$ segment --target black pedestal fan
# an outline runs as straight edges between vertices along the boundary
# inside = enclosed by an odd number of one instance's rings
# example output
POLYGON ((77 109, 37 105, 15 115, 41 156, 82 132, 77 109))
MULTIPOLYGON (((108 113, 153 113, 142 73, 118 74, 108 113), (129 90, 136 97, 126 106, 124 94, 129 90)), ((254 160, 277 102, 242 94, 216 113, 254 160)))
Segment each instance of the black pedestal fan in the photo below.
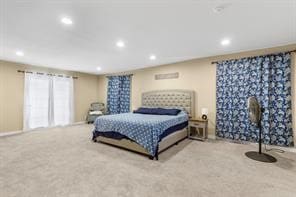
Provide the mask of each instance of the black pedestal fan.
POLYGON ((245 153, 245 155, 249 158, 257 161, 264 162, 272 163, 278 161, 274 157, 265 153, 262 153, 262 133, 261 118, 262 108, 261 108, 259 103, 255 97, 251 97, 249 98, 248 99, 248 105, 249 117, 250 121, 258 127, 259 131, 259 150, 258 152, 254 151, 250 151, 245 153))

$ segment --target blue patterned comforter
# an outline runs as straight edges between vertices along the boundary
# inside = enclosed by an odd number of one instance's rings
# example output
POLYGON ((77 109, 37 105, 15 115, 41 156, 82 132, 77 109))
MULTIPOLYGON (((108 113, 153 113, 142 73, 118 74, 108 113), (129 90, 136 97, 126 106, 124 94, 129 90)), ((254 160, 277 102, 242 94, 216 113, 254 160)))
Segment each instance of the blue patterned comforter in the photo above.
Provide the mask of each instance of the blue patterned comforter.
POLYGON ((131 113, 127 113, 112 115, 101 116, 96 119, 95 123, 95 129, 92 135, 95 135, 95 132, 111 132, 109 131, 117 132, 129 138, 145 148, 151 155, 155 156, 157 149, 158 144, 160 135, 167 129, 171 127, 182 123, 188 121, 188 115, 182 111, 178 115, 174 116, 162 115, 154 115, 131 113))

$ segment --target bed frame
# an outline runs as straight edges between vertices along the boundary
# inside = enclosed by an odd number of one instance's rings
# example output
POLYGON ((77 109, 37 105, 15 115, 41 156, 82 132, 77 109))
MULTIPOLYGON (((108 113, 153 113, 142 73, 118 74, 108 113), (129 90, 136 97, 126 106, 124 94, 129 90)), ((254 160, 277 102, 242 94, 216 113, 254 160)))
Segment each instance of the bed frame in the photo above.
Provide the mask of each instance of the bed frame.
MULTIPOLYGON (((195 100, 194 95, 194 91, 186 90, 159 90, 155 91, 151 91, 142 93, 142 106, 149 107, 174 107, 183 108, 188 114, 191 118, 194 114, 194 108, 195 110, 194 103, 195 100)), ((141 146, 135 142, 128 139, 123 139, 119 140, 100 136, 95 139, 96 141, 111 145, 125 149, 142 154, 147 155, 150 159, 154 159, 154 156, 152 156, 141 146)), ((176 144, 187 137, 187 128, 184 129, 174 132, 161 140, 158 145, 157 153, 155 157, 158 161, 158 154, 162 152, 172 146, 176 144)))

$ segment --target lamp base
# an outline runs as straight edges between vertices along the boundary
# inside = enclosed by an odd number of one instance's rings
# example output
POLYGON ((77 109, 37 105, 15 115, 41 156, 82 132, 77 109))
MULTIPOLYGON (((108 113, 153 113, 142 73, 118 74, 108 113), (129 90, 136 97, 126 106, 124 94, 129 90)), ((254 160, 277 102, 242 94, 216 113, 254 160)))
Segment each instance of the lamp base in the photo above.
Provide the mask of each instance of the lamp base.
POLYGON ((270 155, 263 153, 259 154, 261 153, 254 151, 248 151, 250 152, 246 152, 245 155, 249 158, 257 161, 269 163, 273 163, 277 161, 278 160, 274 157, 270 155))

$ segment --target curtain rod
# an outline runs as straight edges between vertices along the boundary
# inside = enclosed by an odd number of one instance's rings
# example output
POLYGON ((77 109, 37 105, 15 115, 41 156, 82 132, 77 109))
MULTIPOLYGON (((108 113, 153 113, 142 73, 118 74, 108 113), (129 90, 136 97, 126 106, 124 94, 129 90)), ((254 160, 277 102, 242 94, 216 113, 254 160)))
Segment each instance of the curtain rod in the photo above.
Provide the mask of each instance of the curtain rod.
MULTIPOLYGON (((256 55, 258 56, 245 57, 233 59, 224 60, 216 61, 211 62, 211 64, 216 64, 223 61, 229 61, 241 59, 246 58, 251 58, 261 56, 265 56, 263 55, 256 55)), ((292 50, 292 51, 281 52, 283 53, 287 53, 296 52, 296 50, 292 50)), ((273 54, 277 54, 275 53, 270 53, 273 54)), ((268 55, 270 54, 265 54, 268 55)), ((281 53, 280 51, 279 53, 281 53)))
MULTIPOLYGON (((64 77, 68 78, 72 77, 74 79, 78 79, 78 77, 70 76, 66 76, 59 74, 44 73, 40 72, 36 72, 36 74, 43 75, 53 76, 64 77)), ((29 73, 34 74, 32 73, 34 72, 30 71, 17 70, 17 72, 22 73, 29 73)))
POLYGON ((104 76, 106 77, 119 76, 133 76, 133 74, 117 74, 119 75, 115 74, 111 74, 109 75, 104 76))

